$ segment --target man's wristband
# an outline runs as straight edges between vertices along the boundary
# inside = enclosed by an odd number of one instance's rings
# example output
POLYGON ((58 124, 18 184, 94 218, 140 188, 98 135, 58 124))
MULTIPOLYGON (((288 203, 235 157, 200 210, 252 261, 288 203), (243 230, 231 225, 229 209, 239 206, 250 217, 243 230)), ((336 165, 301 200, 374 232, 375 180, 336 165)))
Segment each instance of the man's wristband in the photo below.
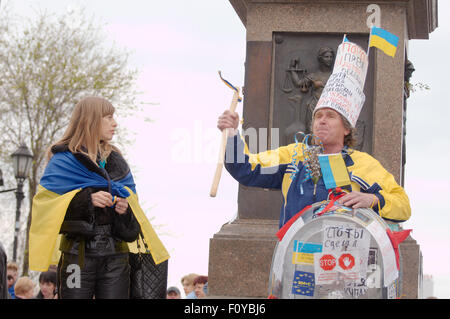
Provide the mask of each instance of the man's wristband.
POLYGON ((376 203, 378 199, 375 195, 372 194, 373 198, 373 200, 370 206, 370 208, 374 208, 373 207, 376 203))

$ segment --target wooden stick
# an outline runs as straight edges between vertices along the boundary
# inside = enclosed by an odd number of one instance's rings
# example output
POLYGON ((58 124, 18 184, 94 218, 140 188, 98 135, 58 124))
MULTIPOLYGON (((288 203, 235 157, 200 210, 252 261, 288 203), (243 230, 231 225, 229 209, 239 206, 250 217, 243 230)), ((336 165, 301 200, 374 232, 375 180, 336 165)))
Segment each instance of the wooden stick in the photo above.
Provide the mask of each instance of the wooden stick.
MULTIPOLYGON (((227 142, 227 133, 228 129, 224 129, 222 132, 221 146, 220 147, 219 156, 217 165, 213 181, 210 192, 210 197, 215 197, 217 193, 218 186, 220 181, 222 171, 225 155, 226 146, 227 142)), ((239 97, 239 87, 234 93, 231 104, 229 109, 231 112, 235 112, 237 105, 239 97)))

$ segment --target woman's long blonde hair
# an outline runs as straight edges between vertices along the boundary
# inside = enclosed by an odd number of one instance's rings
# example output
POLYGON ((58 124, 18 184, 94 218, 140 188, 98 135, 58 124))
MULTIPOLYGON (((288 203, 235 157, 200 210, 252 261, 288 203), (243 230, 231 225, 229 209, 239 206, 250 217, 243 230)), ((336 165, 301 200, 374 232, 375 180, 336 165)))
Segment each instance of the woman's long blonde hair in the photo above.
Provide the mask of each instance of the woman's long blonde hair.
POLYGON ((107 158, 112 150, 118 151, 118 149, 106 141, 100 141, 101 133, 101 122, 103 117, 114 114, 115 109, 111 103, 105 99, 98 97, 86 97, 79 101, 75 106, 71 116, 69 124, 62 138, 53 144, 47 151, 47 158, 49 161, 53 154, 51 148, 56 145, 68 145, 68 149, 72 152, 80 152, 86 155, 95 163, 99 152, 102 159, 107 158))

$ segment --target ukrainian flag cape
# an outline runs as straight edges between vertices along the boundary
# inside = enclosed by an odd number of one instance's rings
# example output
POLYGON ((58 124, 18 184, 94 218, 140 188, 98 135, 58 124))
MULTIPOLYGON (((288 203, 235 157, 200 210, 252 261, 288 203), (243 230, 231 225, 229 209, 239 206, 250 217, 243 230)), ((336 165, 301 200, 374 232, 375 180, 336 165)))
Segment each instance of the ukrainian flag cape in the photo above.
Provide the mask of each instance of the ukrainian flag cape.
MULTIPOLYGON (((98 174, 89 170, 76 159, 72 153, 66 151, 54 155, 49 162, 40 181, 37 194, 33 197, 32 212, 32 219, 29 237, 29 266, 32 271, 46 271, 50 264, 57 264, 60 256, 59 247, 60 238, 59 231, 69 205, 74 196, 85 187, 96 187, 101 188, 110 186, 112 195, 126 198, 141 228, 143 236, 149 250, 145 250, 144 245, 140 241, 141 253, 151 253, 156 265, 168 259, 169 255, 147 218, 139 204, 131 171, 125 178, 117 181, 107 180, 98 174)), ((137 241, 128 244, 131 252, 138 253, 137 241)))

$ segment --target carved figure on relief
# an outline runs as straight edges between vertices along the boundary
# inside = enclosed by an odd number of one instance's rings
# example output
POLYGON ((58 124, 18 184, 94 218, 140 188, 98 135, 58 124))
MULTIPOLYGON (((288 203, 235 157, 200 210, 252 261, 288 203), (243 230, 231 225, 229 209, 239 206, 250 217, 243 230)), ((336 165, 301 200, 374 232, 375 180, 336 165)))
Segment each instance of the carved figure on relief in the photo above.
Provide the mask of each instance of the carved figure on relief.
POLYGON ((302 131, 308 134, 310 132, 312 116, 313 111, 319 99, 325 85, 332 72, 335 56, 335 52, 330 47, 322 47, 318 50, 317 57, 319 65, 318 70, 312 73, 308 73, 306 68, 302 67, 300 62, 300 58, 293 58, 290 63, 289 67, 286 71, 286 77, 282 87, 283 92, 288 94, 292 92, 294 88, 299 89, 299 92, 288 98, 293 104, 295 111, 295 117, 293 122, 286 128, 285 133, 286 143, 292 143, 295 132, 302 131))

